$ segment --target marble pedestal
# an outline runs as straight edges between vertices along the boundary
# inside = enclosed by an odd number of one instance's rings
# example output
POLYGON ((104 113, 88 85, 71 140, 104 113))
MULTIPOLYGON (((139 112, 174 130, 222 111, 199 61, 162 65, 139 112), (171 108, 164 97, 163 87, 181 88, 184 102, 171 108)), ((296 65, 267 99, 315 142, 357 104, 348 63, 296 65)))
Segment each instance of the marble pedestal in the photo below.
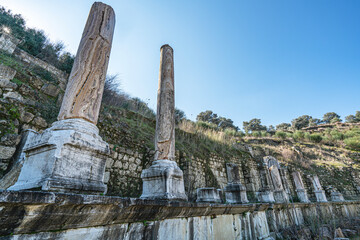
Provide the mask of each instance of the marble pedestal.
POLYGON ((345 200, 343 196, 340 192, 332 192, 331 195, 331 201, 336 202, 346 201, 345 200))
POLYGON ((87 121, 80 119, 67 119, 54 122, 51 127, 47 129, 42 133, 31 139, 24 150, 26 157, 18 179, 16 183, 9 190, 39 189, 49 191, 101 193, 106 193, 107 187, 103 182, 106 158, 110 151, 107 143, 100 138, 98 128, 93 124, 87 121))
POLYGON ((233 204, 242 203, 247 203, 249 202, 247 198, 246 189, 244 186, 238 183, 228 183, 224 190, 225 194, 225 198, 227 203, 235 203, 233 204))
POLYGON ((183 173, 181 169, 177 166, 176 162, 169 160, 158 160, 153 162, 153 165, 149 168, 142 171, 141 177, 143 181, 143 190, 142 194, 140 198, 145 199, 175 200, 187 201, 187 197, 185 193, 184 184, 183 173))
POLYGON ((316 195, 317 202, 327 202, 327 197, 326 199, 325 191, 323 190, 316 190, 315 192, 314 190, 315 197, 316 195))
POLYGON ((257 192, 257 197, 260 202, 267 202, 271 203, 275 202, 273 191, 266 189, 262 190, 264 191, 257 192))
POLYGON ((201 188, 197 189, 197 198, 196 202, 200 202, 215 203, 221 203, 221 195, 220 197, 221 192, 220 190, 212 187, 207 187, 209 188, 201 188))
POLYGON ((308 197, 307 193, 305 189, 297 189, 296 192, 300 202, 302 202, 307 203, 311 201, 308 198, 308 197))
POLYGON ((285 203, 289 201, 287 193, 286 194, 285 190, 275 190, 273 193, 275 201, 275 202, 280 203, 285 203))

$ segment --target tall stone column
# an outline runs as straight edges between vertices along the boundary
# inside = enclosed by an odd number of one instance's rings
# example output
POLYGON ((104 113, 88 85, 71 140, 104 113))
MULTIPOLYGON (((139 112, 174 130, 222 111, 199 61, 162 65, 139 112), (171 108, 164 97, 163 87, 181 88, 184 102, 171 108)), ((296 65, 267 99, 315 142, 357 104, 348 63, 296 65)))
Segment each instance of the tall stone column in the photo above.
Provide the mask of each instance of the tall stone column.
POLYGON ((140 198, 147 199, 181 200, 187 200, 184 188, 183 172, 177 165, 175 161, 175 119, 174 114, 175 110, 174 89, 174 70, 173 49, 168 45, 161 46, 159 81, 157 104, 156 129, 155 136, 155 160, 150 168, 143 170, 141 175, 143 182, 143 192, 140 198))
POLYGON ((69 79, 57 122, 53 123, 51 127, 32 139, 26 146, 24 150, 26 157, 17 182, 8 190, 38 189, 56 191, 102 193, 106 192, 107 188, 103 181, 105 169, 106 155, 110 154, 108 145, 99 135, 99 130, 96 125, 99 113, 111 47, 115 23, 115 15, 113 10, 110 6, 96 1, 92 7, 84 30, 69 79))
POLYGON ((115 21, 115 15, 113 9, 109 6, 99 2, 95 2, 92 7, 81 39, 72 70, 70 74, 66 90, 58 117, 58 120, 80 118, 95 124, 97 123, 108 65, 113 36, 115 21))

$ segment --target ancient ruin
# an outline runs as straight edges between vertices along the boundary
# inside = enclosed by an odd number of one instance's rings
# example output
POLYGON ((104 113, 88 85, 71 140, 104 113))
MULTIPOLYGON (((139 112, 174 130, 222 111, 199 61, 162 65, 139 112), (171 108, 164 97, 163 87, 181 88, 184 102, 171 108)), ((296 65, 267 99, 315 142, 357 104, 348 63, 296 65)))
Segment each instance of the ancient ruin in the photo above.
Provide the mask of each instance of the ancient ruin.
POLYGON ((226 202, 231 203, 247 203, 249 202, 247 198, 246 187, 241 184, 241 182, 238 165, 229 163, 227 163, 226 166, 228 179, 228 183, 224 189, 226 202))
POLYGON ((221 195, 222 193, 220 189, 218 189, 211 187, 207 187, 209 188, 201 188, 197 189, 197 198, 196 202, 200 202, 215 203, 220 203, 222 202, 221 195))
POLYGON ((327 202, 327 198, 325 194, 325 191, 323 190, 320 182, 318 176, 308 176, 308 177, 312 183, 313 187, 313 191, 315 195, 317 202, 327 202))
POLYGON ((304 184, 301 177, 300 172, 297 171, 292 173, 293 178, 296 189, 297 196, 301 202, 310 202, 308 198, 307 192, 304 186, 304 184))
POLYGON ((46 190, 105 193, 107 189, 103 182, 106 157, 109 153, 109 148, 107 143, 103 141, 96 126, 109 58, 115 23, 115 14, 111 7, 102 3, 94 3, 90 11, 70 76, 57 122, 40 134, 30 139, 24 150, 26 157, 16 184, 10 187, 9 190, 16 190, 40 188, 46 190))
MULTIPOLYGON (((18 65, 31 63, 56 75, 57 81, 47 82, 31 73, 29 87, 25 81, 20 83, 13 79, 22 75, 12 66, 0 64, 0 100, 2 104, 0 125, 10 122, 16 129, 16 134, 2 134, 0 145, 0 239, 216 239, 311 239, 316 234, 328 239, 343 239, 350 236, 351 230, 337 228, 331 232, 337 223, 359 224, 360 208, 360 171, 353 169, 350 176, 337 185, 329 182, 328 170, 316 175, 308 175, 305 157, 297 145, 286 148, 289 142, 277 138, 259 140, 251 137, 245 141, 238 139, 232 145, 230 150, 219 144, 211 150, 200 142, 195 133, 180 130, 178 135, 194 144, 181 147, 194 149, 189 153, 175 144, 174 51, 169 45, 163 45, 160 50, 160 69, 156 121, 133 112, 114 108, 107 112, 99 113, 115 25, 115 14, 110 6, 97 2, 91 8, 71 73, 66 84, 65 73, 16 47, 20 41, 5 33, 0 34, 0 50, 12 55, 18 65), (36 93, 61 106, 57 121, 48 123, 39 112, 33 110, 39 107, 29 96, 36 93), (155 145, 150 147, 144 144, 145 138, 135 139, 129 125, 136 123, 136 131, 142 131, 141 125, 147 122, 155 128, 155 145), (133 122, 116 124, 122 118, 128 120, 135 115, 133 122), (291 160, 300 165, 290 165, 291 160)), ((347 151, 347 160, 352 163, 359 160, 359 152, 347 151)), ((342 157, 346 154, 332 148, 333 155, 321 148, 321 154, 342 157)), ((153 141, 153 128, 146 137, 153 141)), ((310 151, 309 158, 319 146, 315 145, 310 151)), ((350 168, 335 172, 344 175, 350 168)), ((359 226, 353 236, 360 234, 359 226)))
POLYGON ((173 49, 168 45, 163 45, 160 50, 161 52, 160 62, 159 83, 157 106, 155 142, 155 160, 150 168, 143 171, 141 175, 143 182, 143 192, 140 198, 149 199, 187 200, 184 187, 183 172, 177 165, 175 161, 175 116, 174 81, 174 70, 173 49))

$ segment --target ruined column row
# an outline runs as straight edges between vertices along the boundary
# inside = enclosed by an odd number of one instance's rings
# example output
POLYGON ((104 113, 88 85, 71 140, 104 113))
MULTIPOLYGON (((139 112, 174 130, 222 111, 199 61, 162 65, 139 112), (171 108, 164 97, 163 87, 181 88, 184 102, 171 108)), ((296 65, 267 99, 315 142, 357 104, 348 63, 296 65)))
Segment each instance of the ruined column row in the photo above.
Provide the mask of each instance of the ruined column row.
MULTIPOLYGON (((296 171, 292 172, 292 177, 293 185, 295 188, 296 196, 292 196, 289 185, 291 184, 286 176, 285 177, 287 170, 280 166, 277 160, 271 156, 267 156, 263 158, 263 165, 260 171, 261 183, 262 187, 254 194, 258 202, 279 203, 283 203, 296 202, 311 203, 300 172, 296 171)), ((227 163, 226 166, 228 182, 224 189, 217 189, 213 187, 197 188, 197 202, 220 203, 232 203, 241 204, 248 203, 247 192, 246 187, 241 184, 240 180, 239 167, 237 164, 227 163)), ((309 175, 305 177, 309 180, 315 197, 315 202, 327 202, 328 200, 319 180, 318 176, 313 176, 309 175)), ((342 194, 334 189, 331 189, 331 201, 344 201, 342 194)))
MULTIPOLYGON (((58 120, 42 133, 32 132, 24 147, 24 163, 16 183, 8 190, 40 189, 46 191, 50 191, 98 193, 106 193, 107 187, 104 183, 105 161, 110 152, 108 144, 99 135, 99 130, 96 126, 98 118, 112 43, 115 24, 115 15, 113 9, 104 3, 95 2, 91 9, 82 36, 58 117, 58 120)), ((177 165, 175 161, 175 119, 174 50, 168 45, 163 45, 160 50, 159 87, 158 89, 155 140, 155 155, 153 163, 149 168, 142 171, 143 189, 141 199, 155 199, 187 201, 187 196, 185 192, 183 172, 177 165)), ((262 188, 256 194, 257 199, 262 202, 273 202, 286 203, 290 201, 288 184, 285 180, 285 172, 274 157, 268 156, 263 159, 261 174, 262 188)), ((197 201, 220 203, 225 201, 229 203, 249 203, 246 187, 241 183, 238 165, 227 163, 226 168, 228 179, 228 183, 224 189, 218 189, 206 187, 197 190, 197 201), (221 198, 224 191, 225 199, 221 198)), ((298 198, 302 202, 310 202, 300 173, 295 171, 292 175, 298 198)), ((313 185, 315 195, 318 202, 327 202, 326 196, 316 175, 309 178, 313 185)), ((331 196, 333 201, 344 201, 343 196, 334 190, 331 196)))

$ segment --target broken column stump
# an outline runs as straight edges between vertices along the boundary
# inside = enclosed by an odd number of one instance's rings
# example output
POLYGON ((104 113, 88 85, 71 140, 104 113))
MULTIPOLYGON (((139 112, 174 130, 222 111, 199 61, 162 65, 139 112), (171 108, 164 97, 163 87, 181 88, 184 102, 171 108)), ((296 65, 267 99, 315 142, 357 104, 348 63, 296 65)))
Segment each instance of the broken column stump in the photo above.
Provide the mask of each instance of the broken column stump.
POLYGON ((241 184, 240 179, 239 169, 238 165, 230 163, 226 163, 226 167, 228 179, 228 183, 224 190, 225 194, 225 198, 227 203, 231 203, 235 204, 240 203, 247 203, 249 202, 247 198, 246 187, 241 184))

